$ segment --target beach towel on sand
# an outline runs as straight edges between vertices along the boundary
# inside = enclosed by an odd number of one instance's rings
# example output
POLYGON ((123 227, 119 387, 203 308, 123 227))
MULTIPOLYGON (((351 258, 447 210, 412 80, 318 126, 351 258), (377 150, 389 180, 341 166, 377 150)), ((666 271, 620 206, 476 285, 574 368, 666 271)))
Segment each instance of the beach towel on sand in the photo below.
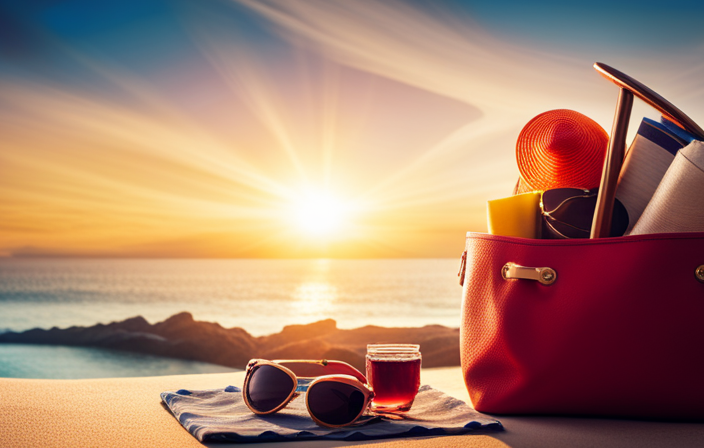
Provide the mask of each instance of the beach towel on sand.
POLYGON ((393 418, 368 415, 362 418, 360 423, 350 427, 338 428, 325 428, 314 423, 307 412, 304 401, 301 396, 275 415, 257 416, 246 407, 239 388, 230 386, 224 389, 204 390, 181 390, 174 392, 164 392, 160 395, 164 403, 185 429, 202 442, 243 442, 308 440, 312 439, 359 440, 399 437, 457 435, 480 431, 494 431, 504 429, 499 421, 491 417, 479 413, 463 402, 427 385, 421 387, 411 410, 401 417, 393 418))

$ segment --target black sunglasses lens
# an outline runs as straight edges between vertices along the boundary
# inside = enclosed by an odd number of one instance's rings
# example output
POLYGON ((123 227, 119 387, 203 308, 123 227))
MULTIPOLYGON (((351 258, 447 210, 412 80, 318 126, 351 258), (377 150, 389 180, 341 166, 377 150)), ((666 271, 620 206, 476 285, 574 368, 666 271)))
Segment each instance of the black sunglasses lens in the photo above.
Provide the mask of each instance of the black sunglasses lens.
POLYGON ((579 229, 584 230, 588 233, 591 227, 597 199, 596 195, 592 195, 587 197, 575 197, 568 199, 558 208, 551 213, 551 216, 557 220, 568 224, 579 229))
POLYGON ((550 239, 575 238, 589 238, 590 234, 590 230, 579 229, 568 224, 546 217, 543 218, 543 238, 550 239))
MULTIPOLYGON (((543 211, 550 214, 543 216, 543 234, 545 238, 589 238, 594 213, 596 206, 598 189, 589 191, 570 189, 547 190, 543 195, 543 211)), ((624 234, 628 226, 629 220, 626 209, 620 201, 615 199, 612 217, 612 224, 610 236, 620 236, 624 234)))
POLYGON ((331 425, 344 425, 350 423, 362 412, 365 401, 365 396, 360 390, 353 386, 347 384, 330 381, 325 381, 313 385, 308 389, 307 396, 310 413, 316 418, 322 422, 331 425))
POLYGON ((567 200, 572 198, 585 195, 585 191, 583 190, 572 188, 560 188, 543 191, 541 200, 543 205, 543 210, 546 212, 552 212, 567 200))
POLYGON ((295 385, 292 378, 285 372, 275 367, 268 365, 263 365, 254 367, 249 379, 246 391, 250 405, 259 412, 268 412, 274 409, 283 403, 292 392, 295 385))
POLYGON ((628 213, 624 205, 617 199, 614 202, 614 207, 612 215, 612 224, 611 229, 610 236, 622 236, 626 231, 629 225, 629 218, 628 213))

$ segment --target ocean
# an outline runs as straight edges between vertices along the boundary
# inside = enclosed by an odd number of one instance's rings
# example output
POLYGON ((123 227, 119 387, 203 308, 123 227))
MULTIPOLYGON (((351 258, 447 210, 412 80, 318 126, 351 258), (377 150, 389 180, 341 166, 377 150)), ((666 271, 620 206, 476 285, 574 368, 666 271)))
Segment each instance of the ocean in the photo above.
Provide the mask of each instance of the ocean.
POLYGON ((183 360, 126 352, 86 347, 75 347, 15 344, 0 344, 0 377, 44 379, 74 379, 154 376, 187 374, 232 372, 237 370, 226 367, 202 362, 183 360))
MULTIPOLYGON (((256 336, 279 332, 285 325, 309 323, 328 318, 336 319, 339 328, 355 328, 367 325, 398 327, 413 327, 435 324, 458 328, 460 316, 461 290, 457 280, 458 259, 397 259, 363 260, 325 259, 310 260, 230 259, 226 260, 192 259, 8 259, 0 259, 0 331, 20 331, 33 328, 88 326, 141 315, 153 324, 181 311, 190 311, 197 320, 217 322, 226 327, 241 327, 256 336)), ((114 356, 114 365, 143 364, 121 376, 187 373, 199 373, 211 368, 200 363, 166 363, 160 367, 160 360, 136 357, 124 359, 125 354, 93 349, 61 348, 64 352, 45 347, 4 346, 0 346, 0 376, 51 377, 52 366, 28 374, 26 367, 18 366, 18 360, 42 357, 45 364, 52 357, 66 359, 70 351, 85 370, 99 376, 99 370, 86 367, 93 359, 100 359, 93 364, 105 364, 107 357, 114 356)), ((63 377, 82 377, 69 368, 63 377)))

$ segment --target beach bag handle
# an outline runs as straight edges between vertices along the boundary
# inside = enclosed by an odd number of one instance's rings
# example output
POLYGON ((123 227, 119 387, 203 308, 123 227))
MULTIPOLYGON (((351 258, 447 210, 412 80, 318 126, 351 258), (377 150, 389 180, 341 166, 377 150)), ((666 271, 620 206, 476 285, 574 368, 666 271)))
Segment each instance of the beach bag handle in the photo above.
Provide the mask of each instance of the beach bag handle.
POLYGON ((678 108, 654 91, 635 79, 603 63, 597 62, 594 65, 595 70, 620 87, 612 129, 609 140, 603 168, 601 182, 597 198, 597 202, 592 224, 590 238, 600 238, 609 236, 614 202, 618 179, 622 164, 625 157, 625 150, 626 138, 634 95, 653 107, 669 120, 694 135, 700 140, 704 140, 704 131, 694 121, 678 108))

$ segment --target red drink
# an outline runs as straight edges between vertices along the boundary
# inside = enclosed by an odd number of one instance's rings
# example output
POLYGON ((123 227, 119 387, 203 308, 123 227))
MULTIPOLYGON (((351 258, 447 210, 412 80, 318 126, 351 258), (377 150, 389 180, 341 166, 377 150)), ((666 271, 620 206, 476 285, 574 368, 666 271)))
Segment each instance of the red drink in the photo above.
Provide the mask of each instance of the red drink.
POLYGON ((420 386, 421 357, 417 345, 369 345, 366 361, 367 380, 375 394, 372 403, 372 409, 383 411, 406 411, 410 409, 420 386))

